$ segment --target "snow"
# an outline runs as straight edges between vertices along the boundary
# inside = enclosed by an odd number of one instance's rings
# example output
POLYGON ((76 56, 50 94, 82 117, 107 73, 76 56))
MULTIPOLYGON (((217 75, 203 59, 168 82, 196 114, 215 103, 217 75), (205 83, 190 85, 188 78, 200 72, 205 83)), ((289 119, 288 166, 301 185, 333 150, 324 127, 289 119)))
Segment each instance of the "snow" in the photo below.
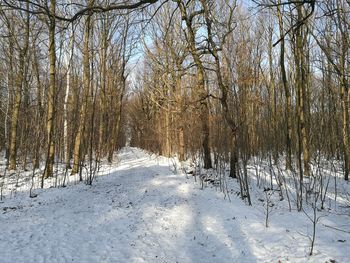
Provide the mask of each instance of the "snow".
POLYGON ((269 228, 265 227, 264 207, 257 199, 257 191, 253 191, 253 206, 248 206, 235 194, 238 186, 234 180, 230 180, 231 203, 215 186, 208 186, 202 190, 200 182, 195 182, 193 177, 172 171, 172 162, 165 158, 152 156, 141 150, 128 147, 119 152, 119 165, 102 169, 92 186, 70 182, 66 188, 34 189, 38 196, 29 199, 28 186, 22 186, 14 195, 8 191, 4 193, 4 199, 0 204, 0 262, 174 262, 279 262, 324 262, 332 260, 339 262, 350 262, 350 233, 350 209, 339 210, 332 212, 318 212, 323 216, 318 224, 314 256, 309 256, 310 242, 309 238, 312 233, 312 224, 304 213, 295 211, 289 212, 286 205, 276 205, 270 216, 269 228), (337 230, 328 226, 333 226, 345 231, 337 230))

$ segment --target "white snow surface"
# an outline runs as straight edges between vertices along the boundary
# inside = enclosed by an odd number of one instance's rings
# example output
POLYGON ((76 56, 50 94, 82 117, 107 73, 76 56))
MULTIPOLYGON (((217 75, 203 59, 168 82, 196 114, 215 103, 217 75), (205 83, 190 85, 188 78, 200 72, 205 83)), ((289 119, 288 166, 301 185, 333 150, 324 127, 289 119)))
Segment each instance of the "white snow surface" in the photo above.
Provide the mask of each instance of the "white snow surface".
MULTIPOLYGON (((314 255, 308 256, 312 229, 312 224, 305 214, 283 208, 276 209, 271 215, 270 226, 266 229, 264 210, 259 201, 253 200, 253 206, 247 206, 236 194, 231 194, 231 202, 223 198, 223 194, 213 187, 201 188, 200 183, 180 172, 174 174, 171 169, 170 161, 165 158, 156 158, 137 148, 125 148, 119 154, 120 163, 112 169, 103 171, 90 186, 82 183, 61 188, 36 189, 37 198, 29 198, 28 190, 23 190, 10 197, 8 192, 0 204, 0 263, 41 262, 175 262, 183 263, 196 262, 200 263, 227 262, 332 262, 350 262, 349 232, 350 218, 349 213, 333 213, 323 217, 318 225, 314 255), (347 231, 340 231, 323 225, 334 226, 347 231)), ((232 179, 229 186, 236 189, 238 184, 232 179)))

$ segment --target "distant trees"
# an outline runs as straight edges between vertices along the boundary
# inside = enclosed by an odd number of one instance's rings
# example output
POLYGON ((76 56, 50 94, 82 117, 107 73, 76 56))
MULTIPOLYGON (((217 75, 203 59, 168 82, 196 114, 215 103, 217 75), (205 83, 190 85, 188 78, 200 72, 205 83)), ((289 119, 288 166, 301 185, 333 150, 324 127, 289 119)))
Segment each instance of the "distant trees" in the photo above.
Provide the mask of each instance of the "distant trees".
MULTIPOLYGON (((346 1, 335 1, 319 5, 314 1, 255 1, 263 9, 258 16, 251 17, 245 7, 234 1, 198 1, 192 2, 178 1, 161 9, 162 13, 155 16, 152 25, 152 32, 166 32, 147 42, 144 70, 139 71, 142 77, 138 78, 136 96, 131 96, 129 114, 133 129, 131 143, 168 156, 169 129, 176 130, 167 116, 171 103, 175 101, 169 92, 169 80, 159 76, 169 76, 169 59, 167 55, 176 41, 180 39, 183 49, 180 66, 177 71, 182 72, 182 98, 186 108, 182 116, 183 137, 191 140, 185 142, 185 155, 195 156, 198 151, 203 152, 203 166, 206 167, 205 146, 198 141, 200 137, 205 141, 206 127, 209 127, 209 146, 215 160, 218 155, 231 164, 231 176, 239 179, 243 195, 249 198, 249 180, 246 166, 255 158, 267 158, 271 164, 283 161, 287 170, 296 175, 295 179, 299 211, 302 206, 304 194, 310 191, 304 184, 305 178, 314 178, 314 159, 320 154, 329 160, 342 159, 344 163, 344 179, 348 180, 347 171, 348 117, 346 72, 349 58, 345 31, 349 6, 346 1), (167 41, 168 35, 178 31, 174 28, 181 28, 183 35, 177 33, 175 40, 167 41), (159 23, 158 17, 166 18, 166 23, 159 23), (204 97, 201 107, 195 105, 204 97), (209 116, 207 123, 203 113, 209 116), (335 90, 338 83, 341 89, 335 90), (200 111, 207 107, 208 111, 200 111)), ((183 157, 179 141, 171 135, 172 153, 183 157)), ((271 169, 271 183, 274 176, 281 185, 284 181, 271 169)))

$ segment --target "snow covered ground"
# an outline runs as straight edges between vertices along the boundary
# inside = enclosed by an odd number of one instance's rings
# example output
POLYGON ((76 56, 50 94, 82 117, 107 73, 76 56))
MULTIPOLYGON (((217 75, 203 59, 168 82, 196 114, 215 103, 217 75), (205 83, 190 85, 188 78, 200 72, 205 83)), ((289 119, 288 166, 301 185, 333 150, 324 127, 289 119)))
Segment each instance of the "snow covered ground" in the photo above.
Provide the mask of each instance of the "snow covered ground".
POLYGON ((124 148, 119 155, 120 162, 118 166, 103 170, 92 186, 71 183, 65 188, 36 189, 37 198, 29 198, 28 190, 24 186, 14 194, 10 192, 4 192, 5 197, 0 204, 0 262, 142 262, 199 262, 333 262, 350 262, 350 208, 331 212, 318 212, 323 216, 317 226, 317 234, 314 255, 308 256, 313 225, 304 213, 295 211, 289 212, 286 206, 275 206, 270 216, 270 226, 266 229, 264 208, 253 190, 253 206, 249 207, 235 194, 238 188, 237 183, 230 179, 231 202, 223 198, 223 194, 214 187, 208 187, 202 190, 199 182, 194 182, 194 178, 180 173, 174 174, 171 170, 170 161, 165 158, 155 158, 138 149, 132 148, 124 148))

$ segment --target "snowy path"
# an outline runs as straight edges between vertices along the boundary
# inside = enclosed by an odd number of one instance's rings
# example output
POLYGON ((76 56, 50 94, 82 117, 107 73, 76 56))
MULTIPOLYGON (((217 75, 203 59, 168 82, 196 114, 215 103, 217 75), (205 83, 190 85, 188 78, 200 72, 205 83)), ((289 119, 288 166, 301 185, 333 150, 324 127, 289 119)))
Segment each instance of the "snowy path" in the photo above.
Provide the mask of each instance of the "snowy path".
MULTIPOLYGON (((298 261, 302 262, 306 260, 308 241, 300 242, 301 236, 286 232, 286 227, 269 228, 268 232, 263 226, 263 218, 256 211, 244 205, 238 198, 231 203, 223 199, 222 194, 214 189, 200 190, 199 184, 181 174, 173 175, 167 164, 159 164, 137 149, 127 149, 120 154, 121 164, 113 173, 99 177, 92 187, 81 184, 61 189, 51 189, 40 191, 38 198, 30 199, 27 193, 21 193, 15 198, 7 200, 0 204, 0 262, 140 262, 209 262, 276 262, 281 258, 283 263, 289 258, 290 262, 298 261), (289 257, 298 252, 299 258, 289 257)), ((331 258, 326 252, 310 259, 316 262, 325 262, 331 258)), ((341 252, 338 258, 345 260, 349 254, 341 252)))

